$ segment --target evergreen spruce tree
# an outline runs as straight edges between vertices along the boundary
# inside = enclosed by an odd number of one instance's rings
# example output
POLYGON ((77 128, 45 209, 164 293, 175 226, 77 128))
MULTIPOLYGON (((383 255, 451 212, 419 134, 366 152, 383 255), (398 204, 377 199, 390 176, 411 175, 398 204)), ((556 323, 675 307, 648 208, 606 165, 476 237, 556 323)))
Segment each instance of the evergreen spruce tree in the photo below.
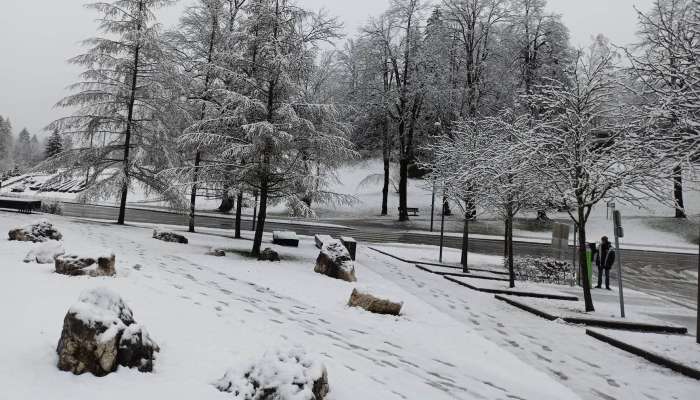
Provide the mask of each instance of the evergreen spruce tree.
POLYGON ((45 154, 46 158, 52 157, 62 152, 63 150, 63 145, 61 137, 58 131, 54 130, 52 134, 49 137, 46 144, 45 154))
POLYGON ((15 147, 15 161, 19 168, 23 170, 29 167, 32 163, 31 156, 31 137, 29 133, 26 128, 23 128, 18 135, 17 141, 15 147))
POLYGON ((4 119, 0 116, 0 171, 6 171, 12 169, 13 143, 14 142, 12 133, 12 129, 11 124, 9 118, 4 119))

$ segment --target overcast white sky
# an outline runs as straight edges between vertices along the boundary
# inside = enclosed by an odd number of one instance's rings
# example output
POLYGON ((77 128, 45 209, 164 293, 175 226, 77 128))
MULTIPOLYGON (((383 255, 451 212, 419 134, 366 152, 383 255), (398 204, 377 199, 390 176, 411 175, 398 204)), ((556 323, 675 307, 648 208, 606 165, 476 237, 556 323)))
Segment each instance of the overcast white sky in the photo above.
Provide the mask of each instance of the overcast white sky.
MULTIPOLYGON (((65 87, 76 80, 79 70, 64 61, 81 51, 79 41, 95 34, 94 13, 81 7, 87 0, 0 0, 0 114, 6 119, 9 115, 16 133, 25 126, 32 133, 43 135, 42 129, 52 120, 62 115, 66 110, 54 109, 53 105, 66 94, 65 87)), ((570 30, 574 46, 585 46, 592 36, 602 33, 609 37, 614 43, 624 45, 633 41, 636 28, 636 18, 633 5, 645 9, 649 8, 653 0, 548 0, 550 10, 563 15, 563 20, 570 30)), ((347 33, 353 35, 370 15, 379 15, 387 6, 390 0, 297 0, 300 4, 313 9, 324 8, 344 21, 347 33)), ((176 23, 180 10, 191 0, 181 0, 179 5, 160 12, 160 18, 165 26, 176 23)))

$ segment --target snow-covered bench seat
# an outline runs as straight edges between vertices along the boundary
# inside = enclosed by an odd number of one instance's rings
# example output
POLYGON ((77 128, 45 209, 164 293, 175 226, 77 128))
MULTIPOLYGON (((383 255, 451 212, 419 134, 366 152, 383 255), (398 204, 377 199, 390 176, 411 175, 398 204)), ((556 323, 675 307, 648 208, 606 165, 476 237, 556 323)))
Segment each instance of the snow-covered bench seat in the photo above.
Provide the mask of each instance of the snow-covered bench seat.
POLYGON ((292 231, 273 231, 273 244, 284 246, 293 247, 298 247, 299 239, 296 233, 292 231))
POLYGON ((343 236, 341 236, 340 239, 341 242, 348 251, 350 254, 352 260, 354 261, 356 258, 356 249, 357 243, 355 239, 351 237, 343 236))
POLYGON ((324 243, 326 243, 334 240, 330 235, 326 235, 316 234, 314 237, 316 247, 320 249, 323 247, 324 243))

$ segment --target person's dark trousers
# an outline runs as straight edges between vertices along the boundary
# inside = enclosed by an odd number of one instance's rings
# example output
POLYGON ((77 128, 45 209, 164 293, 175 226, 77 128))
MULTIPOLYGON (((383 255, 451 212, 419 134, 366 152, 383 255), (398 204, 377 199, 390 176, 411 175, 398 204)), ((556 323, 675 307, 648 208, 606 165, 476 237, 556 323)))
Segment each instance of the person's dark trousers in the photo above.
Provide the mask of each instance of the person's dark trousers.
POLYGON ((606 268, 599 267, 598 270, 598 279, 597 288, 601 288, 603 273, 605 276, 605 285, 606 289, 610 289, 609 282, 610 281, 609 276, 609 272, 610 270, 606 268))

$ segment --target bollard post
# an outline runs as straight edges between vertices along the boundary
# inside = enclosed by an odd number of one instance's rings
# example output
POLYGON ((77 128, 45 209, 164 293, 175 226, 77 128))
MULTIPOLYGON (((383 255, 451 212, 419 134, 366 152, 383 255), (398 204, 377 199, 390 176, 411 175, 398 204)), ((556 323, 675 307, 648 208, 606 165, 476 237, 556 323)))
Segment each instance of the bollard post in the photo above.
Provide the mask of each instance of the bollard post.
POLYGON ((440 241, 439 254, 439 261, 441 264, 443 260, 443 256, 444 234, 444 229, 445 209, 446 197, 447 196, 443 195, 443 199, 441 217, 440 241))

